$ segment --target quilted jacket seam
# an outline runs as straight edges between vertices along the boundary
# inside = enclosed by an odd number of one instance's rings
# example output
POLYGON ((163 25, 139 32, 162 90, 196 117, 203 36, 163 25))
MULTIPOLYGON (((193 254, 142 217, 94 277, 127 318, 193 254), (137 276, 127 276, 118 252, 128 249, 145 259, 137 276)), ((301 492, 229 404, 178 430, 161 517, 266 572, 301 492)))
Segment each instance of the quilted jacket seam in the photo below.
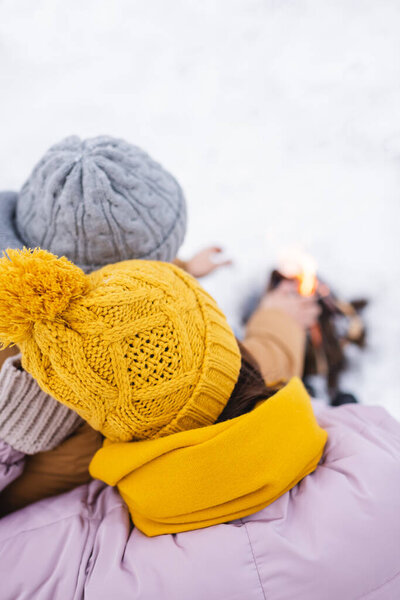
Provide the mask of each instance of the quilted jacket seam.
POLYGON ((262 592, 264 600, 267 600, 261 578, 256 557, 247 526, 247 523, 245 522, 241 519, 241 521, 245 529, 249 545, 256 570, 259 582, 260 588, 262 592))

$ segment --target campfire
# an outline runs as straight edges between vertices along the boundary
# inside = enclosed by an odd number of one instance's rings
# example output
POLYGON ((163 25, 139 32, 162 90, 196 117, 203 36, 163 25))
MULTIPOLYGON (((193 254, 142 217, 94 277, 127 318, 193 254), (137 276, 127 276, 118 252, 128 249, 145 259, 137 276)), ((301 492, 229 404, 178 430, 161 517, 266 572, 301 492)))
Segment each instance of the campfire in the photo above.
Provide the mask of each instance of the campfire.
POLYGON ((277 270, 273 271, 270 278, 268 289, 274 289, 282 280, 297 281, 299 293, 304 296, 310 296, 315 295, 321 307, 321 313, 317 322, 310 330, 307 337, 306 356, 303 376, 307 380, 308 375, 321 375, 325 377, 330 400, 333 405, 342 404, 345 400, 350 401, 357 401, 349 395, 339 391, 339 375, 347 365, 344 350, 345 346, 350 343, 363 347, 365 343, 365 326, 359 313, 366 306, 367 301, 363 299, 348 302, 338 298, 331 289, 317 274, 317 268, 315 260, 308 254, 297 252, 293 257, 284 259, 277 270))

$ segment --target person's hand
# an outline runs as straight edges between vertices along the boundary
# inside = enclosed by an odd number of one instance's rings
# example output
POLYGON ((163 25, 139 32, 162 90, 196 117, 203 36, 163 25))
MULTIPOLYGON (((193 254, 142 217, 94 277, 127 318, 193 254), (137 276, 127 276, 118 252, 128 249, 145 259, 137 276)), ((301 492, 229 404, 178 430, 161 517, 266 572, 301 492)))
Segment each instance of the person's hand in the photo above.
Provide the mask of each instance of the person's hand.
POLYGON ((320 313, 321 309, 315 297, 315 296, 304 297, 299 294, 296 282, 288 281, 284 281, 274 289, 270 291, 262 298, 261 303, 262 307, 280 310, 293 318, 302 328, 307 329, 313 326, 316 322, 320 313))
POLYGON ((205 276, 222 266, 230 265, 232 261, 227 259, 222 260, 218 260, 219 256, 222 251, 221 247, 213 246, 204 249, 193 256, 190 260, 186 262, 186 269, 188 273, 197 278, 205 276))

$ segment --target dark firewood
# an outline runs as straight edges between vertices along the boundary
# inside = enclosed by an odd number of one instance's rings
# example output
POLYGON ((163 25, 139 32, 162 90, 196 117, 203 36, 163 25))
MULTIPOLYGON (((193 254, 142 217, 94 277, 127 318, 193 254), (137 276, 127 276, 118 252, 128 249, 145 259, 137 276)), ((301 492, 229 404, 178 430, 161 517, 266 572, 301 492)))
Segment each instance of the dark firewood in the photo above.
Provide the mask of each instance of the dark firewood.
POLYGON ((359 312, 365 308, 368 304, 368 300, 366 299, 355 299, 357 300, 352 300, 350 303, 356 311, 357 312, 359 312))
MULTIPOLYGON (((328 392, 331 399, 338 398, 338 394, 343 394, 338 391, 340 374, 346 367, 346 358, 343 349, 347 343, 353 343, 363 347, 366 337, 365 326, 358 313, 367 305, 367 300, 359 299, 349 303, 337 299, 328 285, 319 279, 316 296, 321 307, 321 313, 318 320, 317 331, 315 328, 308 333, 307 339, 303 377, 310 375, 321 375, 326 377, 328 392)), ((271 274, 266 290, 274 289, 283 280, 290 280, 275 269, 271 274)))

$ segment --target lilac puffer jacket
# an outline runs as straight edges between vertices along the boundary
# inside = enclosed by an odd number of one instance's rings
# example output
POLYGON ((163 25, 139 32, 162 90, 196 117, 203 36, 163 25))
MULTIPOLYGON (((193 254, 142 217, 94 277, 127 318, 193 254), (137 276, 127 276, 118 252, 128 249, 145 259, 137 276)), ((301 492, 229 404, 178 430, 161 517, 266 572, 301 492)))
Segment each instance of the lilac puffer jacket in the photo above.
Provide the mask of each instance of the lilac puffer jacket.
MULTIPOLYGON (((40 502, 0 520, 0 600, 34 599, 39 600, 111 600, 263 600, 394 600, 400 597, 400 425, 381 408, 347 406, 335 409, 316 408, 319 424, 329 432, 329 440, 322 460, 316 471, 265 509, 244 519, 191 532, 148 538, 131 526, 126 507, 116 491, 98 482, 83 486, 67 494, 40 502)), ((21 456, 4 444, 1 449, 3 487, 20 469, 21 456)))

